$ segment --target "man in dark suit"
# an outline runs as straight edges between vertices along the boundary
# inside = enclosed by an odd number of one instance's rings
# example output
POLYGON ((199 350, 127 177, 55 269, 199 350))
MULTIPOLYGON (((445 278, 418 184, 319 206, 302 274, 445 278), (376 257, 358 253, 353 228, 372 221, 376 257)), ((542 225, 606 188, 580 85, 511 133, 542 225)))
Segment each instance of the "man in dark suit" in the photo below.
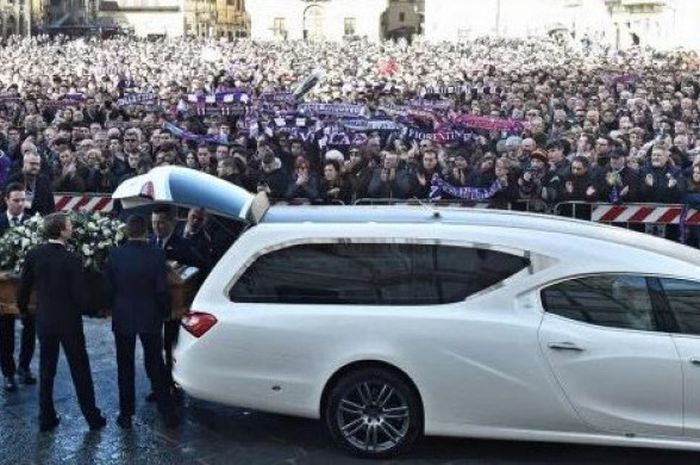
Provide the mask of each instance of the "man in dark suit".
POLYGON ((127 220, 127 235, 129 240, 125 245, 111 251, 105 271, 108 292, 112 306, 112 327, 115 338, 117 356, 120 412, 117 422, 119 426, 126 429, 131 428, 131 419, 135 411, 134 356, 136 336, 140 338, 146 363, 150 368, 151 380, 160 412, 169 426, 176 426, 178 419, 175 414, 163 361, 161 328, 164 320, 168 317, 170 309, 165 252, 149 245, 146 238, 148 224, 145 218, 134 215, 127 220))
POLYGON ((72 224, 67 214, 55 213, 45 217, 45 232, 49 239, 49 243, 38 247, 28 253, 22 275, 18 295, 18 306, 21 314, 26 315, 32 289, 36 287, 37 295, 36 321, 40 347, 40 380, 39 387, 40 417, 40 431, 48 431, 56 427, 59 422, 53 403, 53 387, 59 353, 59 346, 62 346, 69 365, 80 408, 91 430, 101 429, 107 422, 95 404, 94 390, 83 330, 82 314, 87 305, 82 266, 79 258, 66 249, 66 244, 73 234, 72 224))
MULTIPOLYGON (((151 218, 153 234, 149 241, 150 244, 165 251, 166 258, 188 266, 196 267, 201 269, 207 266, 207 259, 198 253, 191 240, 175 234, 176 220, 174 210, 165 204, 154 207, 151 218)), ((172 350, 177 340, 180 324, 179 320, 167 318, 164 324, 163 338, 164 344, 166 371, 169 383, 175 392, 179 392, 175 387, 172 378, 172 369, 173 365, 172 350)), ((155 390, 146 398, 151 401, 156 399, 155 390)), ((148 376, 152 379, 148 362, 146 368, 148 376)))
POLYGON ((24 154, 22 171, 16 174, 9 179, 9 183, 17 182, 25 186, 27 214, 32 215, 36 213, 43 215, 47 215, 54 212, 55 208, 53 194, 49 179, 44 175, 40 173, 41 169, 41 157, 35 152, 29 151, 24 154))
POLYGON ((185 265, 202 269, 207 267, 209 262, 209 250, 206 244, 201 245, 206 242, 206 238, 200 238, 198 234, 206 234, 200 224, 204 222, 203 212, 192 214, 192 221, 188 218, 188 222, 183 228, 178 228, 174 212, 169 206, 160 205, 154 208, 151 218, 152 222, 153 234, 148 243, 164 250, 168 260, 172 260, 185 265))
POLYGON ((212 260, 213 248, 212 238, 206 227, 208 218, 205 210, 201 208, 193 208, 189 210, 187 221, 183 222, 178 222, 175 226, 173 235, 188 241, 190 246, 193 250, 192 257, 188 260, 195 263, 200 270, 202 276, 207 275, 212 266, 212 260))
MULTIPOLYGON (((11 392, 17 390, 15 375, 19 376, 20 381, 27 385, 36 384, 36 379, 30 371, 30 364, 34 353, 36 336, 35 323, 35 315, 27 314, 22 317, 21 349, 19 359, 19 368, 15 364, 14 356, 15 340, 15 324, 16 316, 11 314, 2 314, 0 318, 0 368, 3 374, 5 390, 11 392)), ((12 226, 20 226, 28 217, 25 213, 25 196, 24 185, 17 183, 10 183, 5 190, 5 201, 7 208, 5 212, 0 215, 0 236, 12 226)))

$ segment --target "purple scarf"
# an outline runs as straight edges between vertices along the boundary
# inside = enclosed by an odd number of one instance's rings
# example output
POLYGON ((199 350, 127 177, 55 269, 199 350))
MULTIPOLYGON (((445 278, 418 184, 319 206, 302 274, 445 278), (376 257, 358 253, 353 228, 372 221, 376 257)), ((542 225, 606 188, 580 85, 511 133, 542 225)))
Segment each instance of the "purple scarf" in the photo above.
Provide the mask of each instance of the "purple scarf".
POLYGON ((444 194, 461 199, 473 201, 485 201, 491 198, 503 188, 499 181, 495 181, 487 188, 461 187, 454 186, 435 175, 432 180, 431 185, 429 198, 432 200, 440 200, 444 194))

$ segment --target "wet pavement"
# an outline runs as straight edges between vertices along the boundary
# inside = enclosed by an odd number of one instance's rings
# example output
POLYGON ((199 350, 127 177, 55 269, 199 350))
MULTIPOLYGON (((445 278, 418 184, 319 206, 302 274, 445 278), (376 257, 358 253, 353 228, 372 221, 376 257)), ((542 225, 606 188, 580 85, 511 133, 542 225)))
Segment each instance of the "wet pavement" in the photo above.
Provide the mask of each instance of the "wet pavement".
MULTIPOLYGON (((85 320, 86 335, 99 406, 107 416, 109 423, 103 431, 90 433, 79 411, 65 360, 61 357, 55 389, 56 407, 62 422, 53 433, 39 433, 37 423, 37 386, 21 386, 19 393, 0 392, 0 465, 49 464, 131 464, 168 465, 187 464, 210 465, 321 465, 379 464, 426 465, 609 464, 662 465, 700 463, 700 453, 693 453, 638 449, 593 447, 512 442, 431 438, 425 439, 406 457, 388 461, 370 461, 351 458, 333 448, 319 422, 248 411, 185 398, 184 423, 178 430, 168 430, 161 424, 154 405, 144 402, 148 387, 140 357, 137 362, 137 409, 133 429, 125 433, 115 423, 118 407, 115 355, 109 322, 105 320, 85 320)), ((38 372, 36 355, 32 371, 38 372)))

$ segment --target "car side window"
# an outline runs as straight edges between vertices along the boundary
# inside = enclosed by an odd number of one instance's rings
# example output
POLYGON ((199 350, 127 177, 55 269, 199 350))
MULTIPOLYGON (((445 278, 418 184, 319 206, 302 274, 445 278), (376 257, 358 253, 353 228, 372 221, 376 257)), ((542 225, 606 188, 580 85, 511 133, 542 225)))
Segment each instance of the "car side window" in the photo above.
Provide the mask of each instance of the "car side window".
POLYGON ((530 265, 527 258, 491 250, 442 245, 398 243, 322 243, 296 245, 262 255, 251 265, 232 287, 229 293, 230 299, 235 302, 307 304, 397 305, 431 305, 458 302, 511 276, 530 265))
POLYGON ((686 280, 663 278, 659 279, 668 306, 678 325, 680 332, 686 334, 700 335, 700 283, 686 280))
POLYGON ((567 318, 595 325, 636 330, 656 331, 658 327, 654 314, 652 303, 645 277, 622 275, 597 275, 567 280, 544 289, 541 294, 545 311, 567 318))

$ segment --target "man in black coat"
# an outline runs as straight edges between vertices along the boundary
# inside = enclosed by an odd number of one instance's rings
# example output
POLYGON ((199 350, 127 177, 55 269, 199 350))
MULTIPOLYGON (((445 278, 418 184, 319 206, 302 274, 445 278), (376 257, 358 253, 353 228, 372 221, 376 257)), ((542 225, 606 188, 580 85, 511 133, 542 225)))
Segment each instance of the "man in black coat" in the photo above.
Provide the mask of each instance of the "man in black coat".
POLYGON ((213 244, 212 238, 207 228, 208 216, 205 210, 201 208, 193 208, 189 210, 187 221, 177 223, 174 228, 173 235, 181 238, 187 240, 194 251, 193 256, 189 260, 199 264, 198 268, 201 269, 202 276, 206 275, 212 266, 213 244))
POLYGON ((131 428, 131 419, 135 411, 134 360, 136 336, 140 338, 146 363, 150 368, 150 375, 159 409, 169 426, 174 426, 177 422, 169 389, 162 353, 162 340, 161 331, 164 320, 169 317, 170 304, 167 280, 166 257, 162 250, 149 245, 146 240, 147 222, 145 218, 134 215, 127 220, 127 235, 129 239, 125 245, 111 251, 105 271, 108 292, 112 306, 112 325, 116 346, 118 373, 120 412, 117 422, 119 426, 126 429, 131 428))
POLYGON ((639 173, 626 165, 626 160, 625 153, 619 149, 613 149, 610 153, 610 160, 604 176, 600 181, 600 185, 598 190, 599 194, 598 199, 603 202, 618 203, 630 203, 638 201, 639 196, 640 182, 639 173))
POLYGON ((655 146, 652 151, 650 161, 650 165, 642 169, 640 173, 640 185, 639 200, 643 202, 660 203, 681 203, 685 189, 685 183, 680 168, 673 166, 670 160, 668 151, 663 146, 655 146))
POLYGON ((570 173, 561 180, 561 190, 557 198, 563 202, 588 202, 575 205, 571 204, 563 205, 559 213, 564 216, 581 219, 590 220, 591 208, 589 203, 595 201, 598 195, 598 187, 600 183, 599 179, 593 173, 589 159, 583 156, 576 156, 572 161, 570 167, 570 173))
MULTIPOLYGON (((17 390, 15 374, 19 376, 21 382, 27 385, 36 384, 36 379, 30 371, 30 365, 35 349, 36 330, 35 325, 35 315, 27 314, 22 317, 21 349, 19 359, 19 368, 15 364, 14 356, 15 338, 15 324, 16 316, 12 314, 1 314, 0 319, 0 368, 3 374, 5 390, 11 392, 17 390)), ((17 183, 10 183, 5 190, 5 201, 7 208, 4 214, 0 214, 0 236, 12 226, 20 226, 28 217, 25 213, 25 196, 24 185, 17 183)))
POLYGON ((18 306, 21 314, 26 315, 32 290, 36 287, 37 295, 36 321, 40 347, 40 378, 39 389, 40 415, 39 419, 41 432, 56 428, 59 422, 53 403, 53 387, 60 346, 62 346, 69 365, 80 408, 91 430, 101 429, 107 422, 95 404, 94 389, 83 329, 82 314, 87 305, 84 280, 80 259, 66 249, 66 244, 72 235, 72 224, 67 214, 55 213, 45 217, 45 232, 49 239, 49 243, 38 247, 28 253, 21 279, 18 295, 18 306))
MULTIPOLYGON (((176 221, 174 212, 167 204, 154 207, 151 218, 153 234, 148 243, 165 251, 166 258, 184 265, 204 269, 208 266, 207 258, 198 253, 191 240, 175 234, 176 221)), ((178 336, 180 321, 170 318, 165 321, 163 336, 166 369, 169 384, 175 387, 171 375, 173 364, 172 351, 178 336)), ((148 397, 149 401, 155 400, 155 389, 148 397)), ((146 361, 146 368, 148 375, 152 380, 149 365, 146 361)))
POLYGON ((207 250, 198 248, 192 237, 185 237, 180 229, 180 235, 176 229, 177 225, 174 212, 169 206, 158 206, 153 209, 152 220, 153 234, 149 240, 150 244, 165 251, 168 260, 172 260, 185 265, 203 269, 207 267, 209 262, 207 250))
POLYGON ((31 216, 38 212, 42 215, 47 215, 53 213, 55 209, 53 194, 49 179, 40 173, 41 167, 41 157, 35 152, 28 151, 23 158, 23 164, 22 171, 16 174, 9 179, 9 183, 16 182, 20 183, 25 186, 27 214, 31 216))

